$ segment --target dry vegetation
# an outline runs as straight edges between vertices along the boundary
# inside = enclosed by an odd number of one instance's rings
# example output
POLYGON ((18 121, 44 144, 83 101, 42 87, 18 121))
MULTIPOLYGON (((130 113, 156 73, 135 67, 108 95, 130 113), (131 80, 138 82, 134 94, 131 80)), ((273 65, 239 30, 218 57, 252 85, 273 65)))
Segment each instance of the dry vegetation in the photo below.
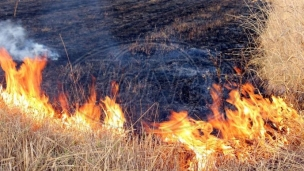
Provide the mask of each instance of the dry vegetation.
MULTIPOLYGON (((24 115, 21 115, 17 110, 7 109, 1 103, 0 118, 0 170, 183 170, 187 167, 186 158, 192 158, 193 154, 178 145, 172 145, 163 143, 151 136, 146 135, 136 136, 129 133, 123 136, 110 133, 108 131, 98 132, 82 132, 75 128, 63 128, 62 125, 53 120, 34 121, 24 115)), ((282 91, 288 95, 292 95, 292 93, 304 91, 303 80, 304 34, 304 1, 300 0, 273 0, 271 7, 267 7, 267 19, 265 27, 255 27, 260 36, 257 41, 259 44, 259 52, 252 62, 259 67, 258 73, 261 78, 268 81, 267 85, 268 90, 277 92, 282 91)), ((303 143, 299 142, 277 151, 272 151, 270 147, 267 152, 257 150, 253 150, 250 160, 242 161, 234 159, 228 159, 222 156, 218 156, 221 162, 215 163, 218 170, 304 170, 304 152, 303 143), (263 159, 256 156, 269 155, 263 159)), ((211 165, 210 170, 215 169, 211 165)))
POLYGON ((265 82, 265 86, 269 93, 275 93, 280 95, 284 95, 301 108, 304 108, 301 104, 303 100, 299 96, 303 95, 304 90, 303 81, 304 69, 303 71, 304 57, 304 1, 298 0, 270 0, 270 6, 265 6, 263 9, 266 15, 267 20, 260 20, 256 21, 262 25, 255 27, 255 31, 259 34, 259 38, 257 42, 259 45, 258 54, 251 62, 257 66, 258 66, 258 74, 265 82), (265 21, 265 27, 263 26, 265 21))
MULTIPOLYGON (((22 115, 16 110, 8 109, 1 103, 0 120, 0 170, 86 170, 178 170, 187 170, 190 164, 185 162, 192 158, 194 154, 177 144, 173 145, 163 143, 149 135, 135 136, 130 134, 120 135, 116 135, 108 131, 97 132, 87 131, 80 131, 77 127, 63 128, 62 124, 53 120, 46 119, 42 121, 35 121, 26 115, 22 115)), ((279 150, 272 149, 270 146, 267 151, 259 149, 258 145, 254 146, 249 158, 243 161, 235 158, 228 158, 224 156, 217 156, 215 163, 210 163, 205 170, 215 170, 215 166, 218 170, 249 170, 253 169, 262 171, 267 170, 303 170, 304 154, 303 146, 298 144, 292 144, 279 150)))
POLYGON ((136 136, 122 135, 116 135, 109 131, 98 132, 86 131, 81 131, 76 128, 63 128, 61 124, 53 120, 46 119, 38 122, 16 111, 5 109, 0 111, 0 166, 0 170, 85 170, 151 170, 156 169, 163 170, 176 170, 179 165, 182 156, 177 154, 186 151, 177 146, 166 145, 156 140, 152 141, 152 137, 148 136, 140 138, 136 136), (8 110, 10 114, 6 114, 8 110))

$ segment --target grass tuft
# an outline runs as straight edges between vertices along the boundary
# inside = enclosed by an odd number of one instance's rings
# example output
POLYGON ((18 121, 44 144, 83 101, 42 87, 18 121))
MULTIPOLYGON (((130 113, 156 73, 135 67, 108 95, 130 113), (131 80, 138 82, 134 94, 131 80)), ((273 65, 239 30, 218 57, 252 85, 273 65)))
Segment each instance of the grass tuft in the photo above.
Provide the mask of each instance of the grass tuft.
POLYGON ((251 61, 251 64, 255 65, 258 69, 257 70, 258 75, 265 81, 264 86, 269 93, 272 94, 282 95, 286 97, 298 107, 303 109, 302 100, 301 101, 304 91, 304 68, 303 70, 304 61, 304 1, 300 0, 270 0, 269 5, 265 5, 262 9, 266 17, 264 18, 257 19, 253 25, 255 25, 254 30, 259 36, 256 41, 258 46, 257 51, 258 52, 251 61))

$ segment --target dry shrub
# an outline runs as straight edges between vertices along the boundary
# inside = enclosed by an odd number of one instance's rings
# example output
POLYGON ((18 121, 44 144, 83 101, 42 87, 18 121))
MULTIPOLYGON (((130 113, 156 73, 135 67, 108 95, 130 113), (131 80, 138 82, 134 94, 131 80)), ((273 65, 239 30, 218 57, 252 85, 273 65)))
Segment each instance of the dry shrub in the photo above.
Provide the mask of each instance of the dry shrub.
POLYGON ((275 93, 282 95, 290 95, 296 93, 300 93, 304 92, 304 50, 304 0, 271 0, 263 9, 266 15, 266 20, 258 19, 255 24, 260 24, 264 26, 257 26, 253 29, 260 35, 257 41, 258 45, 258 55, 255 56, 251 62, 257 66, 258 66, 258 74, 262 79, 267 81, 266 88, 268 92, 275 93))

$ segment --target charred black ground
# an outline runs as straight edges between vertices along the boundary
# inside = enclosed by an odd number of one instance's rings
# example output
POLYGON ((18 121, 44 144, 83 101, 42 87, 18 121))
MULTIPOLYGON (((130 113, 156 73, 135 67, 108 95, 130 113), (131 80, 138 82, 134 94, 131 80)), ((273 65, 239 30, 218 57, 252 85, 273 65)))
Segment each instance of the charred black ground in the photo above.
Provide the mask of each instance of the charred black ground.
POLYGON ((100 0, 43 0, 37 1, 31 0, 17 1, 5 0, 0 2, 0 20, 12 20, 20 23, 30 32, 28 36, 36 41, 56 50, 60 55, 60 59, 56 61, 50 61, 44 72, 44 78, 43 89, 51 98, 52 103, 56 104, 56 97, 62 91, 67 93, 69 101, 73 104, 84 102, 93 77, 96 77, 97 92, 101 98, 110 93, 110 81, 117 81, 120 86, 118 101, 122 105, 129 120, 134 122, 144 114, 143 119, 149 121, 164 119, 171 110, 188 110, 191 116, 203 119, 209 111, 208 104, 212 103, 209 91, 213 83, 227 83, 240 80, 233 70, 234 66, 242 67, 248 56, 244 53, 244 48, 250 48, 252 44, 253 33, 241 26, 244 21, 238 16, 248 16, 259 11, 255 8, 262 2, 249 2, 234 0, 181 0, 177 1, 167 0, 118 0, 114 1, 100 0))

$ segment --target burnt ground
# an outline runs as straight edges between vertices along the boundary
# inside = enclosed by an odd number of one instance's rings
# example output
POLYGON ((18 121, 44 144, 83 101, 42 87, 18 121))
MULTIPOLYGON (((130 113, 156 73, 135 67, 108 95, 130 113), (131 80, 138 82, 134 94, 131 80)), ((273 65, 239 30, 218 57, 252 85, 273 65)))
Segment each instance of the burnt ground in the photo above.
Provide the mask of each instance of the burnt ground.
POLYGON ((71 104, 82 103, 89 92, 89 88, 94 76, 99 97, 103 97, 110 94, 110 81, 117 81, 120 86, 118 100, 125 110, 128 119, 134 122, 140 118, 148 121, 164 119, 168 115, 170 110, 188 110, 192 117, 203 119, 209 111, 208 106, 212 102, 209 91, 213 83, 228 83, 238 79, 235 75, 234 66, 242 67, 247 57, 243 49, 252 47, 251 38, 254 33, 241 27, 244 22, 239 16, 248 16, 259 11, 255 9, 261 2, 247 2, 236 0, 180 0, 176 1, 168 0, 117 0, 113 1, 103 0, 25 0, 21 1, 5 0, 0 2, 0 21, 9 19, 22 24, 29 33, 28 37, 57 51, 60 56, 59 61, 50 61, 44 72, 43 90, 51 97, 52 104, 56 105, 56 98, 61 91, 65 92, 71 104))

